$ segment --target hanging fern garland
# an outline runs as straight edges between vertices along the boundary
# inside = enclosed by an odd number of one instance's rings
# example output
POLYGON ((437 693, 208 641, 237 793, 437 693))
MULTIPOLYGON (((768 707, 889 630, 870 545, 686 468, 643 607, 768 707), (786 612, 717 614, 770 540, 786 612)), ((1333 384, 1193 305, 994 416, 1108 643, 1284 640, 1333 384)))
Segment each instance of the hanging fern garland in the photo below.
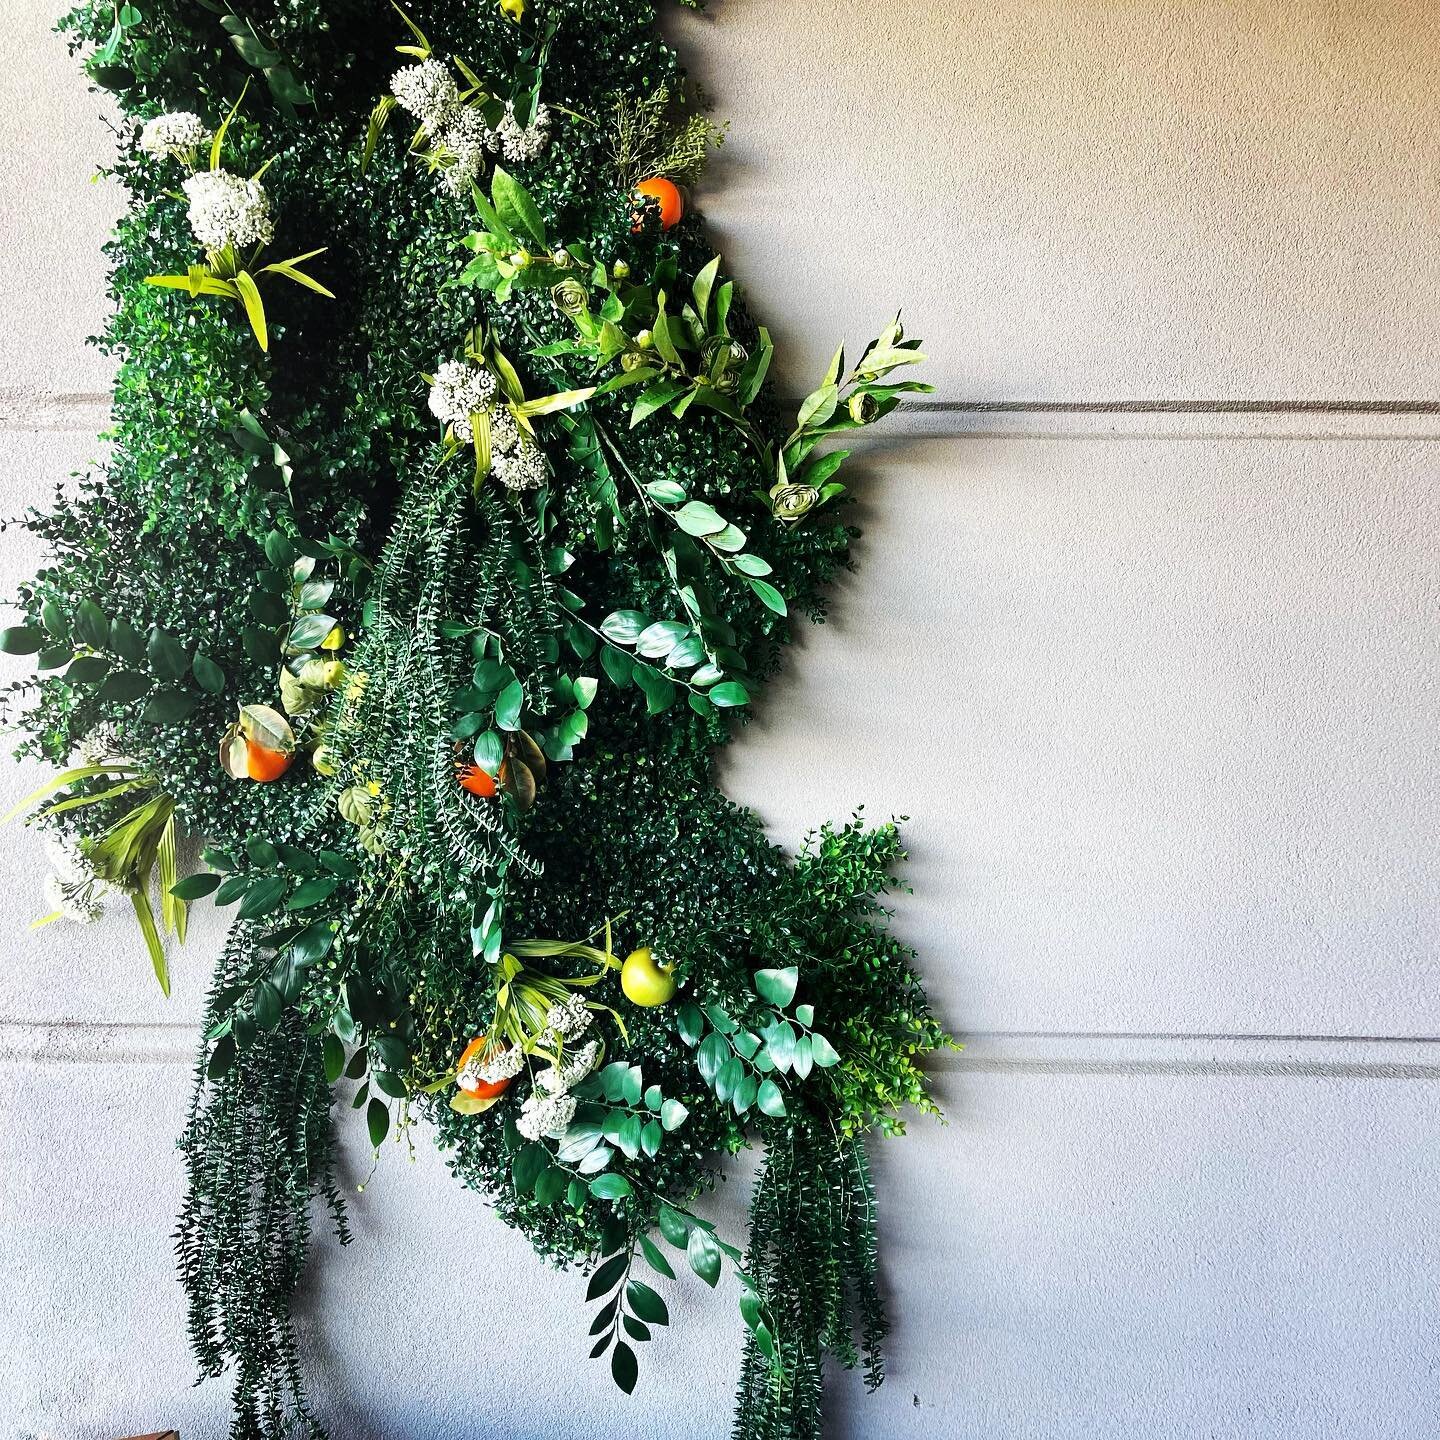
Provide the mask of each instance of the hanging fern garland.
POLYGON ((714 786, 711 757, 777 664, 795 616, 824 617, 823 587, 848 560, 842 442, 927 386, 907 378, 920 353, 895 321, 848 367, 842 350, 792 421, 782 417, 768 378, 772 347, 683 195, 724 133, 695 107, 674 54, 656 37, 653 0, 427 0, 406 12, 378 1, 259 0, 244 11, 155 0, 143 9, 85 3, 65 21, 94 81, 115 93, 132 129, 113 168, 131 203, 109 247, 115 311, 102 342, 118 361, 111 459, 28 525, 54 558, 21 595, 24 617, 2 644, 38 662, 21 711, 29 751, 67 767, 34 802, 57 859, 49 918, 89 919, 112 897, 133 904, 158 974, 194 902, 233 907, 234 925, 212 985, 184 1152, 190 1186, 176 1241, 201 1373, 232 1378, 235 1437, 318 1434, 290 1317, 318 1194, 347 1238, 333 1158, 337 1085, 377 1146, 425 1118, 456 1174, 549 1259, 589 1271, 591 1351, 630 1392, 642 1343, 669 1319, 646 1270, 733 1290, 747 1334, 734 1434, 744 1440, 819 1436, 824 1355, 881 1380, 884 1332, 866 1135, 901 1131, 906 1107, 932 1111, 920 1062, 946 1040, 879 902, 902 855, 893 825, 826 827, 792 860, 714 786), (694 1211, 728 1153, 762 1151, 745 1243, 694 1211), (178 874, 178 831, 206 837, 201 870, 178 874))

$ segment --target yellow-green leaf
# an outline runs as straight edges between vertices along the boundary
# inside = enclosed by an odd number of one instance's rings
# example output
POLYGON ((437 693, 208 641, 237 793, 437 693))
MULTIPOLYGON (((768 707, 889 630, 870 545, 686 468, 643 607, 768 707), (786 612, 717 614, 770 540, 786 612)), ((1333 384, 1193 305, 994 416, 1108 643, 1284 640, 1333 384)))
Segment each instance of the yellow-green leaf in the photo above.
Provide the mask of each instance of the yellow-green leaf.
POLYGON ((584 403, 594 395, 596 386, 581 389, 569 390, 552 394, 535 400, 525 401, 514 407, 518 416, 536 416, 574 408, 584 403))
POLYGON ((268 334, 263 304, 258 288, 249 273, 241 270, 235 277, 235 285, 261 349, 268 352, 268 334))

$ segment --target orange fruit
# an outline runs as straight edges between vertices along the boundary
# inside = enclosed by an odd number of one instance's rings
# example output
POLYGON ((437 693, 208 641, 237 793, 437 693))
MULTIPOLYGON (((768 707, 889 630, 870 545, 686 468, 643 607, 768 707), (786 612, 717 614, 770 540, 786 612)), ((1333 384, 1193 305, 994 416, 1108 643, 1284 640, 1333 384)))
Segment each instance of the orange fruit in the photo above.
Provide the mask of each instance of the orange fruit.
POLYGON ((470 765, 457 767, 457 779, 461 788, 470 794, 483 798, 494 797, 497 789, 496 780, 475 763, 470 765))
MULTIPOLYGON (((684 201, 680 190, 672 181, 663 177, 651 177, 635 185, 634 194, 658 202, 662 229, 669 230, 679 222, 684 212, 684 201)), ((632 231, 639 232, 643 227, 643 210, 636 210, 632 231)))
MULTIPOLYGON (((510 1077, 496 1081, 479 1081, 473 1089, 466 1089, 465 1093, 469 1094, 478 1099, 491 1099, 497 1097, 507 1089, 511 1082, 510 1077)), ((480 1036, 471 1040, 463 1052, 456 1066, 457 1076, 472 1059, 483 1056, 489 1049, 488 1037, 480 1036)), ((498 1048, 503 1051, 510 1048, 502 1044, 498 1048)))
POLYGON ((286 772, 292 763, 294 752, 269 749, 250 739, 246 744, 246 772, 251 781, 270 782, 278 779, 286 772))

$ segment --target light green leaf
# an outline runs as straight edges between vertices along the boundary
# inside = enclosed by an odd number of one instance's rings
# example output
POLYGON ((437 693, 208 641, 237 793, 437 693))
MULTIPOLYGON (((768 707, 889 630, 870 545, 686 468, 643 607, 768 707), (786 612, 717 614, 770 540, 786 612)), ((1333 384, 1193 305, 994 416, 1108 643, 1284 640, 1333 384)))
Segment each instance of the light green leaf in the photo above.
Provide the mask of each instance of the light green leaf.
POLYGON ((251 325, 261 349, 268 352, 268 334, 263 303, 257 286, 248 272, 239 271, 234 278, 234 284, 245 309, 251 325))

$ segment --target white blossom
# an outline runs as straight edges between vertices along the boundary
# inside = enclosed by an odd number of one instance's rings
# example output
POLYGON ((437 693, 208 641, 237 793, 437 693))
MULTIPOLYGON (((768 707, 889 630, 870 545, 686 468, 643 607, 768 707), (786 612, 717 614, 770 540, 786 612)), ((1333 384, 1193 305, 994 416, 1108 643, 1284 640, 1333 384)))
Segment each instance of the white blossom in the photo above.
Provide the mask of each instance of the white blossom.
POLYGON ((592 1013, 578 994, 572 994, 548 1009, 546 1020, 547 1025, 560 1035, 566 1037, 578 1036, 591 1024, 593 1017, 592 1013))
POLYGON ((511 1079, 524 1068, 524 1055, 521 1049, 492 1045, 479 1055, 471 1059, 457 1075, 456 1082, 460 1089, 469 1093, 476 1091, 481 1083, 493 1083, 511 1079))
POLYGON ((486 368, 469 362, 447 361, 438 366, 427 402, 431 411, 441 423, 451 425, 458 437, 467 441, 472 437, 471 416, 487 409, 496 391, 496 377, 486 368))
POLYGON ((496 132, 487 125, 482 114, 474 108, 463 108, 445 124, 437 138, 439 146, 446 152, 449 162, 442 175, 443 184, 453 194, 464 195, 484 170, 488 154, 498 148, 500 142, 496 132))
POLYGON ((536 160, 548 146, 550 130, 550 115, 544 104, 537 106, 534 119, 529 126, 521 127, 516 120, 512 101, 496 127, 505 158, 511 162, 520 163, 536 160))
POLYGON ((398 70, 391 79, 391 90, 398 104, 410 113, 432 132, 438 131, 459 105, 458 88, 452 75, 445 65, 432 57, 398 70))
POLYGON ((185 111, 162 114, 148 121, 143 128, 139 140, 140 150, 157 158, 171 157, 185 159, 196 149, 209 143, 211 138, 209 130, 195 113, 185 111))
POLYGON ((533 1092, 524 1102, 515 1124, 521 1135, 530 1140, 538 1140, 542 1137, 558 1138, 563 1135, 578 1108, 575 1098, 569 1094, 543 1095, 533 1092))
POLYGON ((492 453, 492 472, 499 481, 508 488, 518 491, 537 489, 546 482, 547 474, 544 456, 537 445, 521 440, 512 450, 492 453))
POLYGON ((94 728, 77 742, 72 753, 72 763, 87 765, 112 764, 134 764, 133 760, 121 753, 121 743, 117 730, 111 725, 103 723, 94 728))
POLYGON ((108 903, 118 892, 97 874, 91 861, 77 841, 60 833, 53 832, 46 837, 45 847, 54 870, 44 880, 44 896, 50 909, 79 924, 92 924, 102 917, 108 903))
POLYGON ((600 1042, 591 1041, 557 1066, 553 1065, 540 1070, 536 1077, 536 1087, 546 1094, 556 1095, 565 1093, 591 1073, 600 1055, 600 1042))
POLYGON ((207 251, 220 251, 228 245, 237 249, 267 243, 273 238, 273 222, 269 197, 258 181, 233 175, 223 171, 202 171, 185 180, 182 187, 189 203, 189 221, 196 238, 207 251))

